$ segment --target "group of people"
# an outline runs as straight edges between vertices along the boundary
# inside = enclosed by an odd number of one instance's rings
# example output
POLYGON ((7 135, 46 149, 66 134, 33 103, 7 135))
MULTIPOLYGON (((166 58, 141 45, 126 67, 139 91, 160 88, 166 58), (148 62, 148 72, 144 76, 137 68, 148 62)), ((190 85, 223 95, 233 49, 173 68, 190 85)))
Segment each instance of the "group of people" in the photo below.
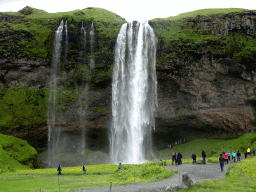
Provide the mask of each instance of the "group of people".
MULTIPOLYGON (((57 169, 58 173, 58 175, 62 175, 61 171, 62 173, 61 165, 59 165, 57 169)), ((86 175, 86 169, 85 165, 87 164, 83 165, 83 174, 86 175)))
MULTIPOLYGON (((61 170, 61 165, 59 165, 57 169, 58 173, 58 175, 61 175, 62 169, 61 170)), ((86 169, 85 165, 87 164, 83 165, 83 174, 86 175, 86 169)), ((119 171, 122 167, 121 163, 119 163, 118 169, 119 171)))
POLYGON ((180 152, 176 153, 178 152, 173 152, 172 155, 172 166, 175 161, 175 165, 178 165, 182 164, 182 154, 180 152))

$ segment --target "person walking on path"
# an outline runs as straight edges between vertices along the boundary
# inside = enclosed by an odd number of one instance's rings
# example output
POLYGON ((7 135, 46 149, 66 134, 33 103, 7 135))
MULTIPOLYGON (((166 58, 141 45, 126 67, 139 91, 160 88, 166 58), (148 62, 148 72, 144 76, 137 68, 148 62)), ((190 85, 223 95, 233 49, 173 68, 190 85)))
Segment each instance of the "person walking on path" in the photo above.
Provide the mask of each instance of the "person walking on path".
POLYGON ((118 169, 119 171, 122 167, 121 163, 119 163, 118 169))
POLYGON ((175 163, 176 156, 175 152, 173 152, 172 155, 172 166, 174 161, 175 163))
POLYGON ((83 173, 85 176, 86 172, 86 168, 84 164, 83 166, 83 173))
POLYGON ((192 156, 191 156, 193 160, 193 163, 191 164, 196 164, 196 154, 192 154, 192 156))
POLYGON ((231 153, 232 161, 233 159, 233 155, 234 151, 232 151, 231 153))
POLYGON ((60 163, 57 170, 58 171, 58 175, 61 175, 61 171, 62 171, 60 163))
POLYGON ((205 161, 206 154, 204 150, 202 150, 202 156, 204 164, 206 164, 206 159, 205 161))
POLYGON ((228 164, 228 154, 224 152, 223 151, 223 155, 225 159, 227 164, 228 164))
POLYGON ((231 154, 229 150, 227 154, 228 154, 228 160, 230 161, 231 154))
POLYGON ((223 172, 224 162, 226 161, 224 157, 223 158, 222 154, 220 154, 219 161, 220 162, 221 172, 223 172))
POLYGON ((234 150, 233 152, 233 156, 232 156, 235 164, 236 161, 236 154, 234 150))
POLYGON ((248 147, 247 152, 248 158, 250 155, 250 147, 249 149, 248 147))
POLYGON ((255 148, 253 148, 253 156, 255 156, 255 148))
POLYGON ((237 161, 240 161, 241 155, 239 151, 237 153, 237 161))
POLYGON ((179 166, 181 163, 182 153, 181 155, 180 151, 177 156, 178 164, 179 166))

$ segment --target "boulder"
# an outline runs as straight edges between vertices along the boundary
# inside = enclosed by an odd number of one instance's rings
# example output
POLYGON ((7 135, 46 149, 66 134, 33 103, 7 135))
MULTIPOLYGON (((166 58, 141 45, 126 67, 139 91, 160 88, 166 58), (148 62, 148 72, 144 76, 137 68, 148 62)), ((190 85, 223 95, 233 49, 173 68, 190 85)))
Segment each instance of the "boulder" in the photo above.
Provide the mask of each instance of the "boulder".
POLYGON ((181 188, 180 185, 174 184, 169 185, 166 189, 166 191, 176 191, 180 189, 181 188))
POLYGON ((192 180, 189 176, 187 172, 184 172, 182 175, 182 183, 186 185, 188 188, 193 186, 194 184, 192 180))
POLYGON ((204 164, 203 159, 199 159, 199 161, 198 159, 196 163, 199 164, 204 164))

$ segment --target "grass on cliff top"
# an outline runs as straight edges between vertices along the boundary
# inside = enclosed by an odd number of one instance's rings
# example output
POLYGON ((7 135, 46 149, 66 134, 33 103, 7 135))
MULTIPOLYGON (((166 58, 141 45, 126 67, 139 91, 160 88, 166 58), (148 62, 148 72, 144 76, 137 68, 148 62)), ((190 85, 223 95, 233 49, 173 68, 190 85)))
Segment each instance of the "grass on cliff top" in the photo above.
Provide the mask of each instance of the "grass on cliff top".
POLYGON ((171 149, 167 149, 155 152, 156 157, 160 159, 172 159, 171 157, 173 152, 181 152, 182 155, 184 159, 189 159, 191 162, 191 156, 194 152, 197 156, 197 160, 202 158, 202 148, 206 153, 206 161, 208 157, 216 157, 216 161, 218 162, 218 157, 220 153, 225 152, 231 151, 233 150, 237 152, 239 150, 242 156, 242 153, 244 156, 245 149, 246 151, 249 146, 251 150, 256 147, 256 133, 252 132, 250 133, 246 133, 243 135, 235 139, 230 140, 208 139, 199 139, 189 142, 175 146, 171 149), (251 144, 252 141, 252 146, 251 144))
POLYGON ((3 135, 4 134, 0 134, 0 173, 11 171, 15 171, 17 169, 28 169, 33 168, 33 166, 31 162, 24 163, 30 159, 33 159, 38 157, 37 151, 27 143, 27 141, 22 140, 15 137, 3 135), (25 165, 22 164, 27 164, 25 165))
POLYGON ((129 165, 123 164, 122 170, 118 170, 118 165, 105 164, 101 165, 90 165, 86 166, 86 175, 82 175, 82 167, 62 167, 62 174, 59 178, 59 185, 58 187, 58 181, 57 168, 40 169, 32 170, 20 170, 15 173, 10 173, 0 174, 0 185, 4 187, 4 191, 13 191, 11 192, 20 191, 18 192, 27 191, 39 191, 41 187, 42 191, 59 191, 59 187, 61 191, 72 191, 81 189, 103 187, 109 187, 111 181, 113 186, 115 186, 139 182, 147 183, 157 181, 171 177, 176 172, 168 170, 152 162, 148 162, 141 165, 129 165))

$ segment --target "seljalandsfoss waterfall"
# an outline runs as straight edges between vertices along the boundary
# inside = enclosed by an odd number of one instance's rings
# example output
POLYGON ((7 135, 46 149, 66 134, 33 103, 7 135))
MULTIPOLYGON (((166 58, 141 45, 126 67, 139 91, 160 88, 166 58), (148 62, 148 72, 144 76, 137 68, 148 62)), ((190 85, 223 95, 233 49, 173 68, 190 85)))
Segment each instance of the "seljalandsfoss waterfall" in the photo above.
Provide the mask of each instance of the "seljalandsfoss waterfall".
POLYGON ((156 57, 156 44, 157 40, 153 30, 147 22, 138 22, 135 27, 132 22, 122 25, 116 41, 114 68, 112 84, 112 124, 110 138, 110 156, 112 163, 139 164, 146 162, 148 158, 152 158, 152 146, 151 137, 152 129, 155 129, 155 111, 158 104, 157 101, 157 82, 155 65, 156 57))
MULTIPOLYGON (((86 131, 85 123, 87 106, 86 101, 87 94, 89 87, 88 83, 83 81, 79 82, 74 88, 79 96, 78 101, 80 106, 77 112, 78 117, 79 115, 80 122, 81 132, 75 135, 68 132, 65 128, 65 123, 66 123, 62 110, 64 103, 60 95, 63 95, 63 83, 64 79, 63 74, 60 67, 68 62, 68 23, 62 20, 58 28, 55 32, 54 49, 52 60, 52 66, 53 72, 49 81, 49 93, 47 113, 48 135, 48 167, 55 167, 62 163, 62 165, 68 165, 70 166, 81 165, 85 163, 85 151, 86 141, 85 137, 86 131), (77 158, 73 158, 73 162, 69 159, 67 153, 71 152, 73 156, 72 157, 76 154, 77 158), (63 56, 64 60, 60 60, 61 56, 63 56)), ((79 63, 82 65, 86 65, 86 32, 82 21, 81 34, 81 50, 79 53, 80 58, 79 63)), ((92 23, 92 25, 90 28, 90 50, 91 50, 90 54, 93 55, 94 28, 92 23)), ((94 60, 92 57, 88 63, 92 71, 94 65, 94 60)))

